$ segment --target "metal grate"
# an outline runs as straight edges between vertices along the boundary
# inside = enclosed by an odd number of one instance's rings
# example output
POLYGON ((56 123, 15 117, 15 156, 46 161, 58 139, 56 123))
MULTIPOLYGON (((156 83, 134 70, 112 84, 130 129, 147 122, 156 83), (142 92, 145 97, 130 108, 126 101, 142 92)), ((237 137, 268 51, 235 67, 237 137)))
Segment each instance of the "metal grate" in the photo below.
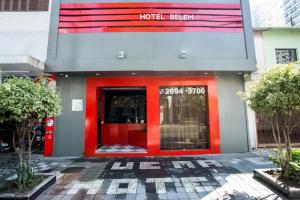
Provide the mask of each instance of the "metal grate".
POLYGON ((11 11, 48 11, 49 1, 50 0, 0 0, 0 11, 6 11, 4 12, 11 11))

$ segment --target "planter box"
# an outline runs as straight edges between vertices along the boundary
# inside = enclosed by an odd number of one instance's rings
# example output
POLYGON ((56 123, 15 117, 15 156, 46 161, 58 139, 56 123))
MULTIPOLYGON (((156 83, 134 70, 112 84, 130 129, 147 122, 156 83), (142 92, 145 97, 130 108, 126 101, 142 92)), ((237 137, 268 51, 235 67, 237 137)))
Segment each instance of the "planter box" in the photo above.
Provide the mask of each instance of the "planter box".
POLYGON ((295 188, 297 187, 290 186, 275 178, 267 173, 266 172, 266 171, 277 170, 279 169, 257 169, 255 170, 254 171, 254 177, 255 177, 265 182, 270 185, 274 188, 282 193, 287 197, 290 199, 300 199, 300 188, 295 188))
POLYGON ((52 174, 46 174, 43 173, 39 174, 35 174, 38 175, 48 176, 44 181, 35 187, 31 190, 27 192, 23 193, 0 193, 0 199, 21 199, 31 200, 35 199, 43 192, 51 186, 56 183, 56 176, 52 174))

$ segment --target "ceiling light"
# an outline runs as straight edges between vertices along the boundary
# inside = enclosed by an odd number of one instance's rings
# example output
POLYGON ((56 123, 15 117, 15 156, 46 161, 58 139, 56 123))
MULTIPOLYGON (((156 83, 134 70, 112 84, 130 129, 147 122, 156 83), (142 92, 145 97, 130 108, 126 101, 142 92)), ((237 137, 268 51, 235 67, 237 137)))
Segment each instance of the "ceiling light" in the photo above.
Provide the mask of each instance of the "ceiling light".
POLYGON ((134 72, 132 73, 130 74, 132 75, 136 75, 136 73, 134 72))
POLYGON ((120 59, 124 59, 125 58, 125 54, 124 51, 119 51, 117 56, 119 60, 120 59))
POLYGON ((101 74, 97 73, 96 72, 96 76, 99 76, 101 74))
POLYGON ((181 50, 179 56, 180 59, 186 59, 187 57, 187 51, 185 50, 181 50))

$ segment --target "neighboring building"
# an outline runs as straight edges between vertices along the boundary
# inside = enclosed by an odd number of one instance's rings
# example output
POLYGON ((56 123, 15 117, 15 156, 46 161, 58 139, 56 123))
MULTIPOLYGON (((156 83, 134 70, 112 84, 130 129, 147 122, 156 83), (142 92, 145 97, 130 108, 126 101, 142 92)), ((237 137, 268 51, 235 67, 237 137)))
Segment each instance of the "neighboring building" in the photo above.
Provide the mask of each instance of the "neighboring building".
MULTIPOLYGON (((270 67, 274 66, 278 64, 287 64, 291 62, 300 60, 300 28, 294 27, 260 27, 258 28, 254 28, 254 38, 257 62, 257 66, 259 70, 266 70, 270 67)), ((251 148, 264 147, 272 146, 274 143, 270 125, 264 120, 259 116, 255 116, 254 112, 248 108, 248 125, 250 136, 249 140, 251 148)), ((300 143, 300 127, 297 127, 294 131, 292 137, 293 143, 300 143)), ((247 82, 246 85, 249 85, 253 82, 247 82)), ((254 73, 253 77, 256 79, 256 75, 254 73)))
POLYGON ((159 0, 139 2, 125 1, 120 2, 95 0, 63 0, 53 1, 48 52, 45 71, 57 76, 57 84, 62 93, 63 114, 55 120, 54 156, 134 156, 189 155, 215 153, 248 152, 248 137, 245 104, 236 93, 244 89, 243 75, 255 71, 255 57, 249 3, 245 0, 223 0, 218 2, 211 0, 190 0, 189 3, 172 0, 163 1, 159 0))
POLYGON ((300 28, 294 27, 261 27, 259 28, 254 28, 254 39, 256 52, 257 64, 258 68, 262 69, 266 69, 277 64, 286 64, 293 61, 298 61, 300 57, 299 58, 300 44, 300 28))
POLYGON ((0 75, 0 82, 2 76, 9 75, 18 75, 35 76, 39 74, 43 74, 44 67, 44 63, 46 59, 49 28, 50 21, 49 0, 0 0, 0 75))
POLYGON ((300 26, 300 1, 298 0, 283 0, 284 11, 285 21, 287 25, 294 26, 300 26))

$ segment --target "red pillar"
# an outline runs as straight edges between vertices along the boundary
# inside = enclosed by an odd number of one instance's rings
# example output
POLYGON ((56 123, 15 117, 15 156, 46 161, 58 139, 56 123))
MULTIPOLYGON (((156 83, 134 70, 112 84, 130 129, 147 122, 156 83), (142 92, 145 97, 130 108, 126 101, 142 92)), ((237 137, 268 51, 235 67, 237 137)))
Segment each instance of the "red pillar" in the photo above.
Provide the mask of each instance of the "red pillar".
POLYGON ((53 152, 54 138, 54 118, 52 117, 48 117, 50 118, 46 118, 45 132, 44 147, 44 155, 45 157, 49 157, 53 156, 53 152))

